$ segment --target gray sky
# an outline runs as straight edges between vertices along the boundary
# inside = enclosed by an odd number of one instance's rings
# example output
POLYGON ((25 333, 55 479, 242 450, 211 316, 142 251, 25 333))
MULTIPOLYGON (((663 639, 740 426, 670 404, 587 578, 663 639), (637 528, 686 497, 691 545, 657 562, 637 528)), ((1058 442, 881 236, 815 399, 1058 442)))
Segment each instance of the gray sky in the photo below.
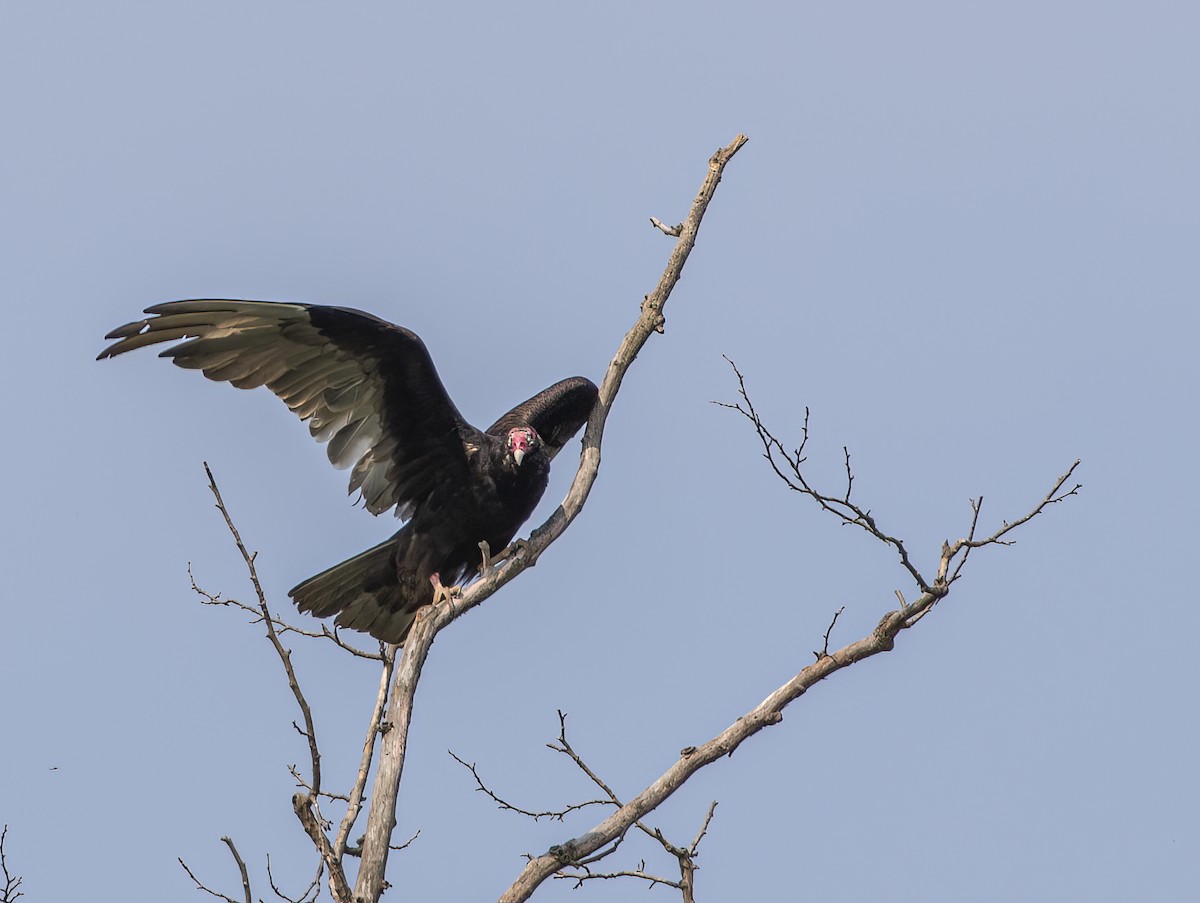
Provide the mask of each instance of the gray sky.
MULTIPOLYGON (((305 760, 288 691, 265 641, 235 613, 196 605, 186 568, 209 590, 247 599, 245 575, 208 495, 200 462, 210 462, 280 611, 292 584, 384 538, 395 525, 350 506, 341 474, 276 398, 214 384, 144 353, 96 364, 104 333, 154 302, 207 295, 359 306, 420 333, 461 411, 479 426, 562 375, 600 376, 672 247, 647 218, 682 219, 714 149, 744 131, 752 140, 729 167, 659 335, 636 361, 608 425, 601 477, 582 516, 535 568, 439 638, 419 695, 397 835, 422 837, 392 861, 390 879, 412 899, 493 899, 533 853, 589 828, 598 814, 536 825, 495 809, 445 751, 452 748, 514 801, 545 809, 594 795, 570 763, 544 748, 565 709, 573 744, 622 796, 633 796, 686 746, 707 740, 809 661, 837 607, 837 644, 861 637, 910 585, 890 552, 789 494, 764 467, 745 422, 708 402, 736 395, 723 353, 737 361, 767 422, 794 444, 809 405, 811 474, 837 485, 843 444, 854 454, 858 499, 932 571, 942 540, 965 532, 969 498, 985 495, 984 526, 1023 514, 1077 456, 1084 493, 1021 530, 1016 546, 978 553, 954 593, 896 648, 819 686, 729 760, 712 766, 650 819, 678 843, 691 839, 710 800, 721 801, 700 855, 699 899, 1180 900, 1194 893, 1199 852, 1195 638, 1200 628, 1188 562, 1196 536, 1199 13, 1189 3, 963 3, 715 4, 39 3, 0 8, 3 364, 9 414, 4 466, 6 597, 0 643, 0 821, 10 824, 8 855, 32 901, 108 898, 198 900, 175 857, 227 891, 237 879, 219 836, 235 837, 266 899, 265 855, 288 890, 307 884, 313 857, 291 811, 288 763, 305 760)), ((377 680, 372 668, 295 642, 296 659, 317 715, 329 785, 348 782, 377 680)), ((556 881, 538 899, 625 900, 642 888, 612 883, 576 892, 556 881)), ((616 862, 671 873, 672 863, 632 837, 616 862)), ((538 523, 565 492, 575 446, 560 457, 538 523)))

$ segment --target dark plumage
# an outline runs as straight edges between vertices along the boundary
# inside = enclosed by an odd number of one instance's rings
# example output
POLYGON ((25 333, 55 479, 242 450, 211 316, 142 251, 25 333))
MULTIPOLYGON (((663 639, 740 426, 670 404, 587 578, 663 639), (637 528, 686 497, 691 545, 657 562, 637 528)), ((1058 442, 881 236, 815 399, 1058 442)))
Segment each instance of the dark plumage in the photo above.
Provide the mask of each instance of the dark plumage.
POLYGON ((317 441, 328 442, 328 457, 337 468, 353 467, 349 484, 373 515, 392 508, 408 522, 392 538, 297 585, 289 594, 301 610, 322 617, 338 614, 336 623, 397 644, 405 639, 417 609, 432 602, 437 581, 452 585, 479 573, 482 540, 495 552, 507 546, 545 492, 551 459, 584 424, 598 396, 597 386, 583 376, 564 379, 510 410, 484 432, 467 423, 451 401, 419 336, 364 312, 344 308, 258 301, 188 300, 147 307, 148 317, 113 330, 106 338, 117 340, 97 357, 102 360, 148 345, 187 339, 159 353, 181 367, 200 370, 209 378, 247 389, 265 385, 304 421, 317 441))

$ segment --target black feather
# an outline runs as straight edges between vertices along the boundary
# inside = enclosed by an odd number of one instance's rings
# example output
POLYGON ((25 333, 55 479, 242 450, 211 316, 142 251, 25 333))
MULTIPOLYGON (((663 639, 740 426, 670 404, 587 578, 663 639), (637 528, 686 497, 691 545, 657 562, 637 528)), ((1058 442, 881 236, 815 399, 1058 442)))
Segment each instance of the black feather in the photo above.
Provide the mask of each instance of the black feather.
POLYGON ((237 300, 187 300, 147 307, 148 317, 113 330, 106 338, 117 340, 98 355, 101 360, 153 344, 180 341, 160 353, 182 367, 202 370, 207 377, 243 388, 265 385, 286 403, 328 447, 329 459, 338 467, 351 467, 350 492, 360 491, 366 509, 375 515, 392 508, 409 522, 391 539, 298 585, 289 593, 300 609, 322 617, 337 614, 337 623, 394 643, 403 642, 417 609, 433 600, 432 576, 448 585, 474 576, 482 563, 478 543, 485 540, 495 552, 508 545, 546 490, 550 460, 586 422, 599 394, 595 385, 584 377, 567 378, 519 404, 482 432, 465 421, 446 392, 424 343, 415 333, 360 311, 338 307, 237 300), (538 436, 518 465, 509 443, 512 430, 532 429, 538 436))

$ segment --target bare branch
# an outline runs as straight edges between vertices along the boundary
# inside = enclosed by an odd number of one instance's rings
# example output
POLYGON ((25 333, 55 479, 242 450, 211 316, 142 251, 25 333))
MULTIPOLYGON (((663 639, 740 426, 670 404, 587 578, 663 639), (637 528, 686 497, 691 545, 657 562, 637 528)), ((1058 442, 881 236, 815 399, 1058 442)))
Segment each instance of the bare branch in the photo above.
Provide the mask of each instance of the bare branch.
POLYGON ((1040 514, 1050 505, 1058 503, 1072 496, 1077 495, 1083 484, 1077 482, 1070 490, 1063 491, 1063 487, 1072 476, 1081 463, 1081 459, 1077 459, 1064 474, 1060 476, 1047 494, 1031 511, 1014 521, 1008 522, 990 536, 981 540, 960 540, 955 544, 961 547, 978 548, 991 544, 1008 544, 1002 542, 1001 538, 1040 514))
POLYGON ((637 355, 653 333, 664 331, 663 309, 693 248, 704 215, 720 181, 725 166, 748 140, 740 135, 710 158, 708 171, 657 286, 643 301, 639 318, 626 335, 608 369, 583 436, 580 465, 565 500, 546 522, 533 531, 523 548, 520 544, 500 567, 485 572, 459 598, 442 600, 418 612, 397 666, 387 713, 388 732, 383 735, 355 894, 368 902, 378 899, 384 888, 389 839, 396 823, 395 812, 416 685, 436 633, 478 605, 528 567, 562 534, 582 509, 598 473, 604 425, 622 381, 637 355))
MULTIPOLYGON (((350 799, 349 795, 335 793, 324 790, 316 791, 309 782, 305 780, 297 765, 290 764, 286 767, 295 780, 297 786, 308 791, 313 796, 335 801, 349 803, 350 799)), ((303 729, 293 720, 292 725, 298 734, 304 735, 303 729)))
POLYGON ((607 880, 621 878, 633 878, 648 881, 648 889, 660 885, 681 889, 681 884, 676 881, 652 874, 645 871, 645 863, 641 862, 638 869, 609 872, 595 872, 583 866, 573 866, 577 871, 563 871, 552 876, 557 880, 575 880, 575 889, 581 888, 587 880, 607 880))
MULTIPOLYGON (((623 805, 622 801, 608 785, 583 759, 574 749, 567 739, 565 723, 567 714, 559 709, 557 713, 560 723, 560 732, 557 743, 546 743, 547 747, 570 758, 577 767, 597 786, 608 796, 610 802, 619 809, 623 805)), ((640 821, 636 821, 634 825, 649 837, 661 841, 661 833, 651 829, 640 821)), ((582 864, 594 860, 588 859, 574 864, 582 864)), ((604 856, 613 851, 608 851, 604 856)))
POLYGON ((243 888, 243 896, 241 901, 222 893, 213 890, 202 883, 194 874, 186 864, 182 858, 178 858, 180 865, 199 890, 231 903, 253 903, 252 892, 247 870, 244 862, 231 838, 227 836, 222 836, 221 841, 226 844, 232 855, 238 868, 243 888))
POLYGON ((302 732, 307 739, 312 767, 312 787, 314 793, 319 792, 321 783, 320 757, 311 710, 302 692, 291 661, 290 650, 285 649, 280 641, 273 617, 257 574, 255 564, 255 556, 248 552, 224 503, 209 465, 205 461, 204 466, 209 482, 209 487, 215 498, 217 507, 222 515, 248 570, 251 582, 258 600, 262 623, 266 626, 267 636, 280 659, 285 671, 289 686, 303 717, 304 727, 302 732))
MULTIPOLYGON (((357 657, 378 661, 384 660, 382 654, 365 651, 342 639, 335 626, 332 630, 326 625, 322 623, 320 632, 308 630, 286 622, 273 614, 270 619, 278 635, 293 633, 310 638, 327 639, 344 650, 357 657)), ((187 570, 192 590, 201 597, 201 604, 206 605, 237 608, 252 615, 251 624, 264 623, 265 619, 260 607, 249 605, 238 600, 211 593, 196 584, 190 561, 187 570)))
POLYGON ((380 644, 384 666, 381 673, 376 702, 369 723, 360 762, 360 766, 341 825, 334 843, 334 851, 341 856, 346 850, 347 840, 361 810, 362 802, 377 740, 381 732, 398 646, 380 644))
POLYGON ((763 456, 780 479, 792 490, 812 498, 824 510, 832 514, 846 525, 858 526, 882 542, 893 547, 905 568, 923 593, 930 592, 931 586, 913 564, 903 541, 881 529, 869 511, 851 500, 851 494, 854 478, 848 448, 844 447, 844 465, 847 477, 846 491, 843 496, 835 496, 824 493, 812 486, 803 472, 802 466, 806 460, 803 453, 808 441, 809 412, 806 407, 803 425, 803 439, 800 446, 793 452, 789 452, 778 438, 766 427, 749 397, 744 376, 733 361, 726 357, 737 379, 742 403, 713 402, 718 406, 737 411, 752 423, 763 447, 763 456))
POLYGON ((698 854, 698 848, 700 843, 706 834, 715 812, 718 802, 714 800, 710 805, 702 824, 696 836, 688 848, 691 855, 694 856, 698 854))
POLYGON ((611 802, 619 807, 621 805, 621 801, 608 785, 591 769, 575 751, 567 739, 565 730, 566 714, 562 710, 558 710, 558 715, 560 722, 560 732, 557 744, 548 742, 547 747, 568 756, 580 770, 584 772, 608 797, 611 802))
POLYGON ((983 498, 971 501, 973 516, 968 536, 953 543, 944 542, 939 567, 939 581, 948 585, 959 579, 964 564, 971 550, 991 545, 1011 545, 1014 541, 1001 538, 1039 515, 1050 506, 1078 494, 1083 485, 1077 482, 1069 490, 1064 488, 1082 461, 1077 459, 1056 481, 1043 498, 1023 516, 1011 522, 1004 521, 999 529, 984 539, 975 539, 983 498), (951 572, 951 566, 961 552, 961 556, 951 572))
POLYGON ((650 221, 653 226, 669 237, 679 237, 683 228, 683 223, 672 226, 668 226, 656 217, 651 216, 650 221))
POLYGON ((401 851, 407 848, 419 838, 421 831, 418 829, 408 840, 401 844, 395 845, 391 845, 390 848, 393 851, 401 851))
POLYGON ((243 888, 245 903, 252 903, 252 894, 246 866, 244 861, 240 855, 232 839, 227 836, 222 836, 220 839, 228 848, 237 865, 239 872, 243 888))
POLYGON ((15 903, 16 900, 25 895, 19 888, 23 882, 23 878, 10 873, 7 861, 7 854, 5 848, 5 843, 7 836, 8 825, 6 823, 0 831, 0 871, 3 875, 4 881, 3 888, 0 888, 0 903, 15 903))
MULTIPOLYGON (((500 896, 500 903, 517 903, 528 899, 541 883, 567 866, 584 861, 589 855, 622 836, 647 813, 658 807, 700 769, 734 752, 741 744, 765 728, 781 722, 784 708, 817 684, 851 665, 894 648, 897 635, 919 621, 926 612, 949 593, 949 584, 941 580, 913 601, 887 613, 869 635, 818 658, 714 738, 700 745, 685 747, 679 759, 648 787, 586 833, 552 847, 543 855, 531 858, 516 881, 500 896)), ((1075 464, 1055 484, 1043 500, 1021 518, 1004 527, 987 540, 963 541, 944 547, 941 573, 945 573, 950 559, 960 550, 988 544, 1043 511, 1048 505, 1074 494, 1079 487, 1064 492, 1062 488, 1075 470, 1075 464)), ((680 885, 686 900, 690 891, 684 888, 690 874, 685 873, 680 885)))
POLYGON ((318 860, 318 866, 316 874, 308 886, 299 897, 293 898, 288 896, 277 886, 272 873, 270 857, 268 853, 266 863, 269 884, 276 896, 288 903, 313 903, 318 898, 320 891, 320 882, 324 872, 324 860, 318 860))
MULTIPOLYGON (((974 540, 983 503, 983 495, 976 499, 969 500, 972 511, 972 518, 967 537, 970 542, 974 540)), ((947 583, 953 583, 958 577, 971 551, 971 546, 964 548, 963 554, 953 572, 947 579, 947 583)), ((943 550, 945 554, 945 545, 943 550)))
POLYGON ((311 709, 301 689, 291 661, 291 653, 281 643, 274 619, 256 571, 255 556, 248 552, 223 500, 210 468, 206 461, 203 466, 208 477, 210 490, 245 563, 259 604, 258 608, 269 639, 283 666, 291 690, 301 712, 304 727, 296 727, 306 739, 310 756, 312 779, 305 792, 293 795, 293 808, 329 871, 331 892, 336 901, 350 901, 350 891, 343 869, 341 856, 337 853, 325 832, 323 821, 319 813, 319 798, 321 794, 321 761, 311 709))
MULTIPOLYGON (((687 846, 676 845, 666 839, 661 829, 648 827, 638 819, 632 823, 676 859, 680 872, 680 879, 676 881, 647 873, 644 859, 637 869, 606 872, 594 871, 590 866, 615 852, 624 840, 624 832, 612 837, 610 843, 587 855, 573 857, 570 846, 555 846, 548 852, 559 859, 560 868, 554 878, 574 880, 577 888, 589 880, 631 877, 648 881, 650 885, 663 884, 681 890, 685 903, 693 902, 695 862, 699 844, 706 833, 718 804, 714 801, 709 807, 693 841, 687 846)), ((583 759, 571 745, 566 735, 566 714, 559 710, 560 731, 556 742, 546 744, 548 748, 565 755, 597 786, 603 790, 608 799, 591 801, 551 811, 534 811, 515 806, 491 790, 482 779, 475 764, 467 762, 452 752, 448 754, 472 773, 479 791, 483 792, 502 808, 534 819, 551 818, 563 821, 565 815, 589 805, 609 805, 619 809, 624 805, 614 791, 583 759)), ((681 755, 689 755, 696 750, 692 748, 683 751, 681 755)), ((531 861, 536 857, 526 856, 531 861)))
MULTIPOLYGON (((845 609, 844 605, 835 612, 828 628, 824 636, 823 650, 819 653, 814 652, 814 656, 818 659, 829 654, 828 652, 830 636, 833 629, 838 619, 845 609)), ((900 595, 901 604, 904 604, 902 595, 900 595)))
POLYGON ((561 822, 569 813, 594 805, 613 805, 612 800, 601 800, 597 799, 569 805, 559 810, 533 811, 519 807, 506 801, 489 788, 482 780, 474 763, 468 763, 452 751, 448 750, 448 754, 464 767, 470 771, 477 784, 476 791, 482 792, 494 801, 501 810, 511 811, 538 821, 543 818, 555 819, 561 822))
POLYGON ((713 800, 692 843, 685 848, 669 842, 657 828, 651 833, 668 854, 676 858, 681 878, 677 881, 647 872, 645 860, 641 861, 636 869, 607 872, 597 872, 588 867, 590 863, 616 850, 616 844, 598 856, 567 865, 552 877, 556 879, 573 880, 577 889, 590 880, 609 880, 619 878, 633 878, 648 881, 648 889, 658 885, 669 886, 681 891, 684 903, 694 903, 695 858, 698 853, 699 844, 705 835, 714 815, 717 803, 713 800))

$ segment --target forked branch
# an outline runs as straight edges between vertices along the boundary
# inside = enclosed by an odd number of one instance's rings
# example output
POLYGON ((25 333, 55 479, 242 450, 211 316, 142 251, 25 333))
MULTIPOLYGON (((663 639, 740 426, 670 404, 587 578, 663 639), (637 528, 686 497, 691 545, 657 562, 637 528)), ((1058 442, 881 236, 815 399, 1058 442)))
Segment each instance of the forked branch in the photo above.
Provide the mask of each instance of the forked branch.
MULTIPOLYGON (((288 683, 301 714, 303 725, 297 725, 297 730, 305 737, 310 757, 311 779, 308 783, 301 782, 304 791, 293 796, 293 809, 318 852, 329 874, 330 889, 336 901, 350 901, 350 891, 342 865, 342 850, 337 849, 326 834, 319 808, 321 789, 321 758, 311 709, 302 691, 292 663, 290 650, 284 647, 279 637, 278 620, 273 616, 256 571, 255 555, 248 551, 228 510, 209 466, 205 463, 205 471, 218 508, 245 564, 257 599, 259 620, 266 627, 266 634, 284 669, 288 683)), ((243 862, 228 838, 221 838, 228 844, 242 871, 248 900, 250 892, 243 862)), ((360 780, 365 787, 366 772, 360 774, 360 780)), ((214 598, 197 587, 201 595, 214 598)), ((237 603, 243 609, 248 607, 237 603)))
POLYGON ((634 359, 653 333, 663 331, 665 322, 663 310, 693 248, 704 215, 720 181, 725 166, 748 140, 740 135, 710 158, 707 174, 684 222, 663 274, 654 290, 644 297, 638 319, 626 335, 608 369, 583 436, 581 462, 565 500, 543 525, 534 530, 525 547, 516 549, 499 567, 484 574, 459 597, 441 602, 418 612, 399 660, 387 714, 388 732, 383 736, 355 894, 364 901, 377 901, 384 887, 390 837, 396 823, 396 803, 402 774, 414 694, 424 663, 436 633, 478 605, 532 564, 565 530, 581 510, 598 473, 604 425, 622 381, 634 359))
MULTIPOLYGON (((647 872, 644 858, 635 868, 604 871, 591 867, 617 851, 624 839, 624 835, 618 836, 608 845, 585 857, 576 859, 564 865, 553 877, 557 879, 574 881, 576 889, 588 881, 632 878, 647 882, 648 886, 662 885, 672 887, 681 892, 684 903, 694 903, 695 861, 701 841, 707 832, 717 805, 714 800, 710 805, 693 840, 688 845, 677 845, 670 842, 659 828, 651 828, 640 820, 635 822, 635 826, 676 860, 680 875, 677 880, 647 872)), ((476 766, 451 752, 453 758, 470 771, 476 783, 476 789, 491 798, 500 808, 537 821, 545 817, 563 821, 568 814, 593 805, 611 806, 615 811, 624 805, 612 788, 583 758, 570 743, 566 734, 566 714, 559 710, 560 730, 557 740, 546 744, 548 748, 565 756, 597 787, 604 793, 605 799, 595 799, 554 810, 535 810, 513 804, 501 796, 484 782, 476 766)))
POLYGON ((1041 502, 1023 516, 1010 523, 1006 522, 992 535, 984 539, 975 539, 983 499, 971 500, 973 515, 968 536, 944 547, 936 581, 931 585, 913 563, 903 540, 884 531, 869 511, 852 499, 854 477, 848 448, 843 448, 846 485, 845 494, 835 495, 816 488, 804 472, 805 452, 810 436, 809 429, 810 410, 805 408, 800 445, 790 451, 764 423, 749 396, 744 376, 733 361, 726 357, 736 377, 741 401, 736 403, 713 402, 719 406, 736 411, 750 421, 762 445, 762 455, 775 473, 789 489, 811 498, 824 510, 832 514, 845 524, 857 526, 895 550, 903 566, 923 593, 935 592, 938 585, 947 585, 957 579, 971 549, 993 544, 1006 544, 1002 537, 1035 517, 1049 506, 1077 493, 1082 484, 1063 489, 1081 462, 1077 459, 1058 480, 1041 502), (949 570, 950 563, 956 564, 953 571, 949 570))
POLYGON ((242 898, 237 899, 208 887, 198 879, 182 858, 177 859, 181 866, 199 890, 230 903, 253 903, 252 891, 246 866, 232 839, 226 835, 220 839, 228 848, 238 868, 241 880, 243 892, 242 898))
POLYGON ((26 895, 19 889, 24 879, 10 872, 7 859, 7 852, 5 848, 8 827, 6 823, 0 831, 0 871, 3 877, 3 885, 0 889, 0 903, 15 903, 16 900, 26 895))
MULTIPOLYGON (((762 730, 781 721, 785 707, 825 679, 858 662, 894 648, 897 635, 913 626, 950 592, 950 585, 961 575, 962 566, 971 549, 1007 542, 1004 538, 1054 504, 1078 493, 1079 484, 1066 488, 1079 464, 1077 460, 1030 510, 981 540, 976 538, 981 502, 972 501, 972 526, 967 538, 943 544, 937 576, 931 584, 915 569, 903 541, 882 530, 869 512, 852 499, 853 478, 849 453, 845 451, 846 491, 840 496, 817 489, 803 473, 804 449, 808 439, 807 412, 802 443, 790 453, 763 423, 746 392, 743 375, 734 368, 743 402, 728 406, 750 419, 762 444, 765 459, 790 489, 810 497, 844 523, 857 525, 898 553, 902 567, 917 583, 921 594, 911 604, 897 591, 900 607, 885 614, 871 633, 830 653, 827 647, 837 616, 825 635, 823 648, 817 659, 767 696, 763 701, 707 742, 684 748, 679 759, 656 780, 589 831, 552 847, 544 854, 530 859, 520 876, 500 897, 501 903, 517 903, 528 899, 546 878, 585 864, 594 853, 620 841, 643 817, 667 799, 700 769, 731 754, 744 742, 762 730)), ((651 880, 636 870, 632 876, 651 880)))
POLYGON ((312 774, 311 784, 296 774, 303 791, 294 795, 293 807, 328 871, 329 885, 334 901, 377 901, 386 885, 385 873, 396 817, 396 806, 417 682, 435 635, 464 613, 477 606, 531 565, 561 535, 582 509, 598 473, 604 424, 625 374, 651 335, 665 329, 664 307, 693 248, 704 215, 720 181, 725 166, 748 140, 740 135, 710 158, 707 174, 685 220, 673 228, 654 220, 654 226, 677 240, 656 288, 644 297, 638 319, 626 335, 609 366, 583 436, 580 464, 564 503, 529 537, 491 558, 489 549, 481 549, 486 563, 502 562, 487 569, 466 591, 418 611, 401 654, 396 647, 381 648, 378 657, 345 644, 335 632, 322 628, 321 634, 296 628, 272 615, 255 571, 253 555, 246 550, 209 471, 209 486, 248 569, 258 605, 248 605, 208 594, 194 585, 206 604, 235 606, 253 615, 256 623, 262 623, 283 667, 302 716, 297 728, 308 742, 312 774), (280 636, 286 633, 325 637, 359 656, 381 659, 383 666, 377 704, 368 727, 358 780, 349 796, 332 795, 322 790, 320 757, 312 715, 280 636), (379 740, 378 758, 362 844, 356 848, 349 845, 349 836, 365 796, 365 784, 379 740), (347 802, 346 813, 333 840, 319 809, 320 799, 332 797, 347 802), (341 862, 345 854, 361 856, 354 892, 348 886, 341 862))

